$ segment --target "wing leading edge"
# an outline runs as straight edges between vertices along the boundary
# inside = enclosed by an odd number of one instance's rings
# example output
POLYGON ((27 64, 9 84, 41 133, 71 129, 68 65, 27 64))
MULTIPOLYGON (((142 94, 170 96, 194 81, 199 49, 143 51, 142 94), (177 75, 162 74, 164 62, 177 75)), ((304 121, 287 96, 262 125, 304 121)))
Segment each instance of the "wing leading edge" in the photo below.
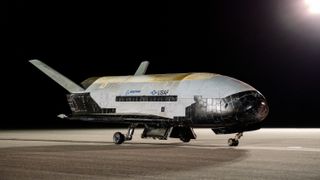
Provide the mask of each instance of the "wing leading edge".
POLYGON ((29 62, 39 69, 41 71, 51 78, 53 80, 64 88, 71 93, 80 92, 84 91, 84 89, 66 77, 50 67, 44 63, 40 61, 35 59, 36 60, 30 60, 29 62))

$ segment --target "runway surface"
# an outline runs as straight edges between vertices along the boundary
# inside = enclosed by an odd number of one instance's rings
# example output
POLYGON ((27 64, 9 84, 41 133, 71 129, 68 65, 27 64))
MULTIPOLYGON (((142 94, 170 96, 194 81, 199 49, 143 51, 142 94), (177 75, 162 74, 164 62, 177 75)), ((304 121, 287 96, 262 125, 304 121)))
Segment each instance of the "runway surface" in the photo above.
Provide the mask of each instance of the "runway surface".
POLYGON ((216 135, 209 129, 195 129, 198 139, 185 144, 176 139, 169 139, 168 141, 148 139, 140 139, 142 129, 136 129, 133 141, 120 145, 113 145, 112 140, 113 132, 120 131, 125 133, 127 129, 89 129, 87 130, 9 130, 0 132, 0 179, 120 179, 271 179, 320 179, 320 129, 264 129, 245 133, 241 139, 238 147, 228 147, 226 141, 235 135, 216 135))

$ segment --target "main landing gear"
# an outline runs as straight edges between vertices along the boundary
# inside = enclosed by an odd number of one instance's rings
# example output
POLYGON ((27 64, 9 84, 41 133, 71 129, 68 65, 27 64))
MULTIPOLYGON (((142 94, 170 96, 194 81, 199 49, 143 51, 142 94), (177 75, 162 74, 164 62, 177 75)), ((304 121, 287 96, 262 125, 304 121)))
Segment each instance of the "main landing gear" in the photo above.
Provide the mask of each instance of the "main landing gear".
POLYGON ((239 139, 243 136, 243 132, 239 132, 241 133, 237 133, 235 137, 236 138, 232 138, 228 139, 228 145, 231 146, 238 146, 239 142, 239 139))
POLYGON ((191 138, 189 134, 187 133, 190 131, 187 131, 191 128, 187 129, 189 128, 181 128, 180 131, 179 135, 179 139, 183 142, 186 143, 190 142, 191 138))
POLYGON ((191 138, 189 137, 184 136, 180 136, 180 138, 179 138, 182 142, 186 143, 190 142, 191 138))
POLYGON ((131 124, 128 129, 128 131, 126 135, 125 135, 120 132, 116 132, 113 136, 113 142, 116 144, 121 144, 125 141, 133 140, 132 139, 132 137, 134 133, 134 130, 137 125, 135 124, 131 124))

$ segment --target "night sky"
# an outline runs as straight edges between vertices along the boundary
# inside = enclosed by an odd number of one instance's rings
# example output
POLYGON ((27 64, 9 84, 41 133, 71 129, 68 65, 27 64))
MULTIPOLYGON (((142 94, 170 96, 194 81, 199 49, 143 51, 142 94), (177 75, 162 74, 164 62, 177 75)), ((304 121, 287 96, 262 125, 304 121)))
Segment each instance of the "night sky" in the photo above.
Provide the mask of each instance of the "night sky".
POLYGON ((309 14, 302 0, 230 1, 193 2, 137 1, 106 1, 102 2, 84 1, 29 1, 15 0, 6 5, 2 22, 7 32, 9 55, 6 59, 8 64, 2 66, 2 91, 5 118, 1 120, 3 128, 38 128, 87 126, 89 124, 78 122, 68 122, 56 119, 57 114, 70 112, 65 96, 66 91, 30 64, 28 59, 39 59, 79 84, 83 80, 91 76, 118 75, 128 75, 133 74, 141 61, 147 60, 151 63, 147 73, 203 72, 212 72, 234 77, 251 85, 257 89, 267 98, 270 108, 270 113, 262 126, 267 127, 320 127, 319 107, 320 95, 320 15, 309 14))

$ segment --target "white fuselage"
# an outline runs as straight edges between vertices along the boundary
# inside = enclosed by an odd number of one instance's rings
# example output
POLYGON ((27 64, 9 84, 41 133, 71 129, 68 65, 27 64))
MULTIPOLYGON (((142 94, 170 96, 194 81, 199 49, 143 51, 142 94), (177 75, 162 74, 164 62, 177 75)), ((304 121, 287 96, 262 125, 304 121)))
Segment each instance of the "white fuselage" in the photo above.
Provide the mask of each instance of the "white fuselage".
POLYGON ((215 103, 222 103, 217 100, 240 92, 256 90, 249 85, 238 80, 222 75, 210 73, 178 73, 176 74, 160 74, 150 75, 102 77, 93 82, 85 91, 90 93, 93 100, 102 108, 116 108, 116 113, 123 114, 133 113, 150 114, 170 118, 177 116, 185 116, 186 112, 186 107, 195 102, 195 96, 200 96, 201 98, 210 99, 209 103, 212 103, 214 109, 221 106, 215 106, 215 103), (177 101, 116 101, 116 96, 177 96, 177 101))

